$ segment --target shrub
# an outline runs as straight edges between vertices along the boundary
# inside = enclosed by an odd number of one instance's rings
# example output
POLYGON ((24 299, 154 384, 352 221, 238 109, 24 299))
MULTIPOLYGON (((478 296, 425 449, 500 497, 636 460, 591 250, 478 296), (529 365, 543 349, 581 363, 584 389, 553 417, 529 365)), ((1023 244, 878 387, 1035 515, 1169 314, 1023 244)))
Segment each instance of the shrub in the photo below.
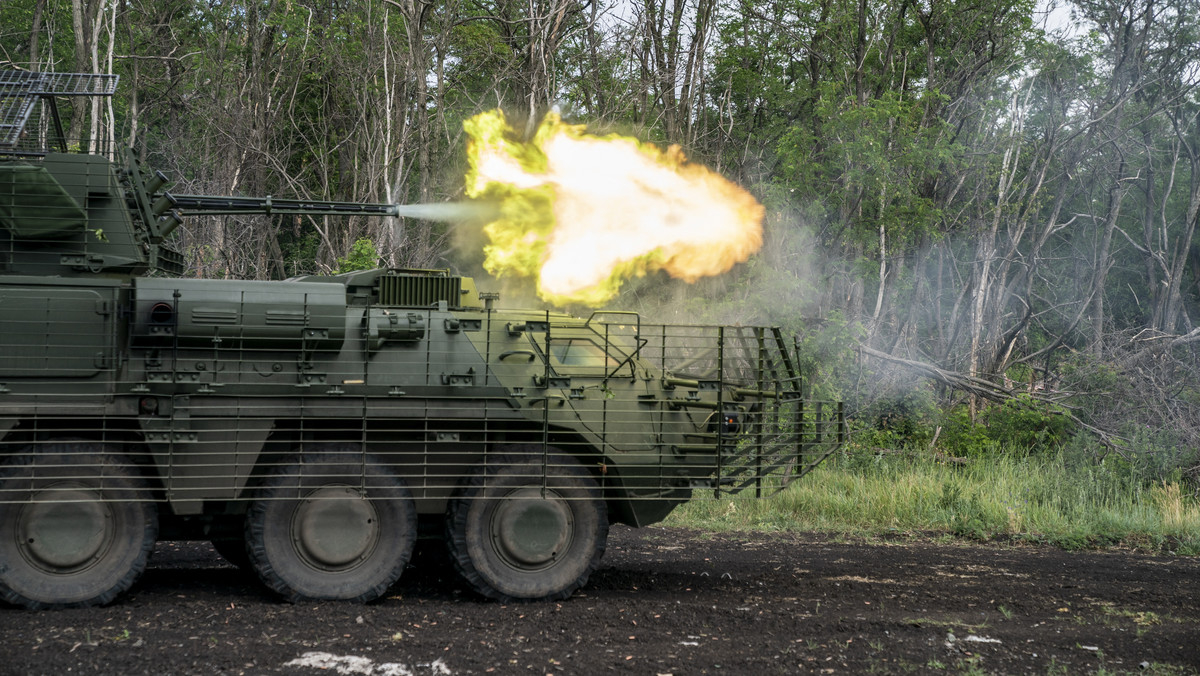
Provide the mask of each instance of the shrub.
POLYGON ((988 436, 986 427, 970 419, 969 410, 964 404, 950 408, 943 413, 941 419, 942 430, 937 444, 950 455, 965 457, 976 457, 993 453, 998 448, 988 436))
POLYGON ((910 445, 926 445, 932 440, 940 414, 930 388, 920 386, 893 390, 866 403, 855 413, 854 420, 856 428, 854 438, 856 442, 867 446, 891 448, 910 445))
POLYGON ((1000 444, 1026 448, 1030 450, 1057 449, 1067 442, 1075 430, 1075 423, 1056 406, 1037 401, 1026 395, 1020 395, 1016 398, 987 409, 984 422, 988 438, 1000 444))
POLYGON ((354 243, 348 255, 337 260, 337 269, 335 273, 341 273, 372 269, 378 266, 379 254, 372 240, 367 238, 359 238, 354 243))
POLYGON ((1016 398, 1002 403, 987 406, 971 421, 967 407, 963 404, 950 409, 942 415, 943 431, 939 438, 939 445, 952 455, 975 457, 991 454, 1001 448, 1018 449, 1023 452, 1037 452, 1059 449, 1070 440, 1076 429, 1074 422, 1059 408, 1033 399, 1026 395, 1021 395, 1016 398))

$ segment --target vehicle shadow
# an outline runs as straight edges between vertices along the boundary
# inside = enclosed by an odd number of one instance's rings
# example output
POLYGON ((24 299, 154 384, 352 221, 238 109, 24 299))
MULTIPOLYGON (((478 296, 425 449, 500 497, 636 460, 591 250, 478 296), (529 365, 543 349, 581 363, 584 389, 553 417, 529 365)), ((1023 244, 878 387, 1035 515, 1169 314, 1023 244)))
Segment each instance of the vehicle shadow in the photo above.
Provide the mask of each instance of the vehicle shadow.
MULTIPOLYGON (((279 603, 278 599, 262 585, 253 570, 239 568, 224 559, 207 541, 165 541, 157 544, 146 571, 132 591, 142 602, 153 603, 154 598, 204 600, 231 603, 279 603)), ((419 540, 408 566, 400 579, 376 604, 383 604, 399 599, 404 601, 493 603, 471 590, 459 577, 441 540, 419 540)), ((706 588, 723 587, 723 580, 676 573, 642 566, 625 567, 602 563, 600 568, 591 575, 589 582, 578 594, 586 597, 609 596, 619 597, 631 593, 645 595, 660 592, 667 594, 687 591, 702 594, 706 588)))

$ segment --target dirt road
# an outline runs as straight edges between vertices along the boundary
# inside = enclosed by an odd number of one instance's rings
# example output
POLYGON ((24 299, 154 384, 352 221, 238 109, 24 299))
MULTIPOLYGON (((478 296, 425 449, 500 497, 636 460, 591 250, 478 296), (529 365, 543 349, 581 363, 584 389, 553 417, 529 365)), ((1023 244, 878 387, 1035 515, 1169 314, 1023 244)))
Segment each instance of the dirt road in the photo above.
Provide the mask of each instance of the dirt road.
POLYGON ((359 674, 377 676, 440 674, 628 674, 961 673, 1133 672, 1148 668, 1157 673, 1200 673, 1200 559, 1119 552, 1066 552, 1049 548, 942 543, 929 540, 846 541, 819 534, 701 534, 676 529, 613 529, 604 564, 584 590, 563 603, 506 605, 482 601, 458 584, 436 548, 424 548, 386 600, 366 606, 336 604, 284 605, 271 598, 254 579, 228 565, 203 543, 161 543, 146 575, 133 592, 107 608, 35 613, 0 607, 0 674, 33 674, 359 674))

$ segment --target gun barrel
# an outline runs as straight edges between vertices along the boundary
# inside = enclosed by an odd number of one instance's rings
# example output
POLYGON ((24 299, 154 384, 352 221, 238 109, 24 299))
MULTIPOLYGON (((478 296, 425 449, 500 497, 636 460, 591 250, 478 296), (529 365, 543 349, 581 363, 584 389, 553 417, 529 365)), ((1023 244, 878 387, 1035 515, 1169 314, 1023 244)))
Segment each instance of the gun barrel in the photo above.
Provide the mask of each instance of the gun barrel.
POLYGON ((175 208, 183 215, 237 215, 262 214, 357 215, 392 216, 397 215, 397 205, 388 204, 341 202, 264 197, 229 197, 194 195, 177 195, 165 193, 174 203, 175 208))
POLYGON ((230 197, 163 193, 153 196, 156 202, 168 203, 182 215, 238 215, 261 214, 348 215, 393 216, 433 221, 456 222, 472 220, 492 220, 500 215, 496 204, 484 202, 468 201, 421 204, 392 204, 341 202, 263 197, 230 197))

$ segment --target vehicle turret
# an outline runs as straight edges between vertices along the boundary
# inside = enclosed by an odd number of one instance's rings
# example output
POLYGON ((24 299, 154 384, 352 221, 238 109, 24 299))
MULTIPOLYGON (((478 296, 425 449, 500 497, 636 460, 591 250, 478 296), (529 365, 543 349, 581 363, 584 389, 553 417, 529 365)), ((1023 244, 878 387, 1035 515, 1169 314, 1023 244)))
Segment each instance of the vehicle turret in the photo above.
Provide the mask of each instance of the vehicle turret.
POLYGON ((165 174, 145 168, 129 148, 115 162, 97 153, 71 152, 62 130, 55 97, 108 97, 114 93, 117 76, 0 71, 0 274, 72 276, 134 276, 155 273, 175 275, 184 273, 182 256, 170 246, 168 238, 186 215, 279 214, 396 216, 398 205, 307 200, 170 194, 165 174))

